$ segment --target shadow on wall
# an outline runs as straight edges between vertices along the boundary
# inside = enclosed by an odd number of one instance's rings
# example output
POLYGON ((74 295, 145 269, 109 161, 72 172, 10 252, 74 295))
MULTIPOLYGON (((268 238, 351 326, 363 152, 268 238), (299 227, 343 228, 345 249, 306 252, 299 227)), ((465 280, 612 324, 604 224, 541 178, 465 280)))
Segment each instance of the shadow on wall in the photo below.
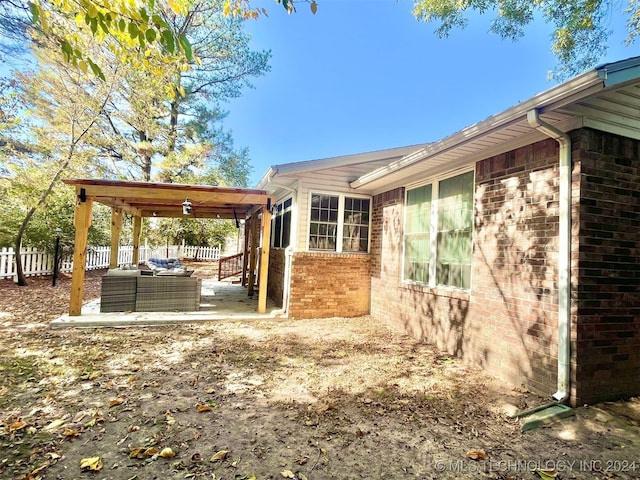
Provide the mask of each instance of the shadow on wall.
POLYGON ((477 334, 480 328, 469 320, 470 310, 470 303, 467 295, 462 296, 433 294, 420 287, 407 287, 400 289, 401 319, 403 328, 414 336, 435 345, 440 349, 448 353, 467 360, 480 367, 484 366, 488 356, 488 349, 478 341, 477 334), (410 304, 414 308, 407 308, 410 304))
POLYGON ((548 166, 542 169, 478 183, 476 195, 476 238, 474 256, 474 291, 478 285, 477 279, 483 281, 478 295, 474 295, 474 309, 480 318, 486 318, 497 336, 484 336, 493 353, 503 356, 500 374, 513 382, 522 382, 523 378, 531 388, 544 392, 554 388, 557 377, 557 312, 558 204, 557 169, 548 166), (501 300, 496 304, 491 304, 491 298, 501 300))

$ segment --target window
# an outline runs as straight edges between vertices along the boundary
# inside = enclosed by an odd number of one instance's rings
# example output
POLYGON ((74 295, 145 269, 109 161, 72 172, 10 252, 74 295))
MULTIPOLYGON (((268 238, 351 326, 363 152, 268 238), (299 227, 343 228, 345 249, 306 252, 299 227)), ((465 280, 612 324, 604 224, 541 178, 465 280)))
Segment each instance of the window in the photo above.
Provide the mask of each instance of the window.
POLYGON ((468 173, 444 180, 440 182, 438 200, 438 222, 437 245, 436 280, 438 285, 449 285, 464 288, 470 288, 473 206, 473 171, 468 173))
POLYGON ((366 198, 348 197, 336 195, 311 193, 311 200, 309 234, 309 250, 327 250, 341 252, 367 252, 369 245, 370 215, 370 199, 366 198))
POLYGON ((291 221, 292 199, 290 198, 282 202, 274 204, 272 222, 272 246, 275 248, 285 248, 289 246, 290 242, 291 221))
POLYGON ((405 257, 404 264, 404 279, 424 283, 429 283, 429 268, 431 248, 430 243, 432 185, 428 185, 407 191, 404 246, 405 257))
POLYGON ((472 244, 474 172, 469 172, 407 191, 406 200, 404 243, 404 280, 428 284, 433 286, 438 285, 457 287, 466 289, 470 288, 472 244))
POLYGON ((338 219, 338 206, 339 196, 312 194, 310 227, 309 248, 315 250, 336 250, 336 243, 338 219))
POLYGON ((369 223, 370 199, 352 198, 346 197, 343 220, 343 233, 342 252, 368 252, 369 223))

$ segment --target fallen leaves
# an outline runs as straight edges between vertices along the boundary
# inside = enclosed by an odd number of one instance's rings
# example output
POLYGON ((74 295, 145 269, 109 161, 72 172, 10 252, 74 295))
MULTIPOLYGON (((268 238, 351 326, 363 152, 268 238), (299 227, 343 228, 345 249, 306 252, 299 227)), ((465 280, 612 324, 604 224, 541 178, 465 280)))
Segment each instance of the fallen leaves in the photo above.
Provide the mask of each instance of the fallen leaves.
POLYGON ((197 412, 199 412, 200 413, 213 411, 213 408, 210 406, 206 404, 198 404, 196 408, 197 412))
POLYGON ((65 419, 58 419, 54 420, 46 426, 45 425, 44 430, 49 432, 53 431, 60 427, 65 423, 65 419))
POLYGON ((335 405, 329 402, 330 403, 323 403, 316 406, 315 409, 316 413, 322 413, 326 412, 330 410, 336 410, 337 408, 335 405))
POLYGON ((174 416, 168 411, 165 414, 165 420, 167 424, 168 425, 170 426, 175 424, 176 422, 176 420, 174 416))
POLYGON ((98 455, 94 457, 90 457, 81 459, 80 464, 81 469, 87 470, 98 471, 103 468, 103 464, 101 459, 98 455))
POLYGON ((25 422, 21 420, 17 420, 19 421, 14 422, 9 425, 8 432, 11 433, 21 430, 28 426, 28 423, 25 422))
POLYGON ((160 453, 158 449, 154 447, 132 447, 130 449, 129 458, 136 459, 146 459, 154 456, 160 453))
POLYGON ((46 463, 28 473, 24 479, 25 480, 39 480, 42 478, 39 474, 44 471, 44 470, 50 466, 49 462, 46 463))
POLYGON ((481 449, 473 449, 468 451, 467 450, 466 456, 471 459, 474 460, 488 460, 488 457, 485 451, 481 449))
POLYGON ((171 448, 167 447, 166 447, 162 449, 159 454, 161 458, 171 458, 175 457, 176 454, 175 453, 171 448))
POLYGON ((176 456, 176 454, 171 447, 166 447, 161 450, 157 448, 153 447, 130 447, 129 452, 129 458, 134 459, 146 460, 150 458, 154 459, 158 457, 167 458, 172 458, 176 456))
POLYGON ((557 478, 558 474, 559 473, 555 470, 551 470, 538 468, 534 468, 533 472, 538 474, 541 478, 543 480, 553 480, 557 478))
POLYGON ((216 453, 210 458, 210 461, 213 462, 221 461, 227 458, 231 451, 227 450, 221 450, 216 453))
POLYGON ((299 472, 297 473, 292 472, 292 471, 287 469, 281 472, 280 473, 283 478, 285 478, 297 480, 308 480, 308 478, 303 474, 299 472))
POLYGON ((114 398, 109 401, 109 408, 111 408, 120 405, 124 403, 124 399, 120 397, 116 398, 114 398))

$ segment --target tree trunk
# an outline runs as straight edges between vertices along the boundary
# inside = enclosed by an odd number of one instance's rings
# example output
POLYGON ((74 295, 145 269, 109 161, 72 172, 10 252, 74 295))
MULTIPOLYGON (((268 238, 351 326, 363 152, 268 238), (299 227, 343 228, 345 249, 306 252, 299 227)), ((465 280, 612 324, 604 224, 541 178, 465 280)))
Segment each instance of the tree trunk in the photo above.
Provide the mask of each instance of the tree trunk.
POLYGON ((15 248, 15 258, 16 266, 17 286, 26 286, 27 284, 26 277, 23 268, 21 255, 22 239, 29 222, 36 210, 36 207, 32 207, 28 212, 23 221, 16 237, 15 248))
POLYGON ((179 113, 179 101, 176 97, 171 103, 170 122, 170 126, 168 140, 167 149, 169 153, 173 153, 175 150, 177 134, 177 129, 179 113))
POLYGON ((22 223, 17 235, 15 244, 16 252, 15 258, 16 262, 17 285, 22 286, 26 286, 27 284, 23 269, 21 254, 22 239, 28 225, 37 208, 44 204, 48 196, 51 192, 55 184, 69 165, 71 157, 73 154, 73 148, 67 160, 63 164, 54 176, 46 190, 42 194, 37 204, 28 211, 22 223))
MULTIPOLYGON (((139 154, 141 158, 142 162, 143 177, 142 180, 146 182, 149 182, 151 178, 152 162, 152 154, 149 148, 139 149, 139 154)), ((146 134, 146 132, 140 131, 139 136, 140 141, 144 143, 150 143, 146 134)))

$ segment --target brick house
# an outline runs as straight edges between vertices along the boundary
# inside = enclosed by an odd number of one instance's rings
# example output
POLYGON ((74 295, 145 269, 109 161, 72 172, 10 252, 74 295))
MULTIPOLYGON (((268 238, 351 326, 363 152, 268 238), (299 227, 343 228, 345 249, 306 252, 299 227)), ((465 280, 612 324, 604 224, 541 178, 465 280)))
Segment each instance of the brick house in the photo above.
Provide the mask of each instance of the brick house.
POLYGON ((406 331, 503 379, 575 405, 640 394, 640 56, 599 67, 439 141, 428 144, 271 167, 257 186, 274 195, 269 278, 269 296, 281 301, 291 318, 368 315, 404 326, 406 331))

